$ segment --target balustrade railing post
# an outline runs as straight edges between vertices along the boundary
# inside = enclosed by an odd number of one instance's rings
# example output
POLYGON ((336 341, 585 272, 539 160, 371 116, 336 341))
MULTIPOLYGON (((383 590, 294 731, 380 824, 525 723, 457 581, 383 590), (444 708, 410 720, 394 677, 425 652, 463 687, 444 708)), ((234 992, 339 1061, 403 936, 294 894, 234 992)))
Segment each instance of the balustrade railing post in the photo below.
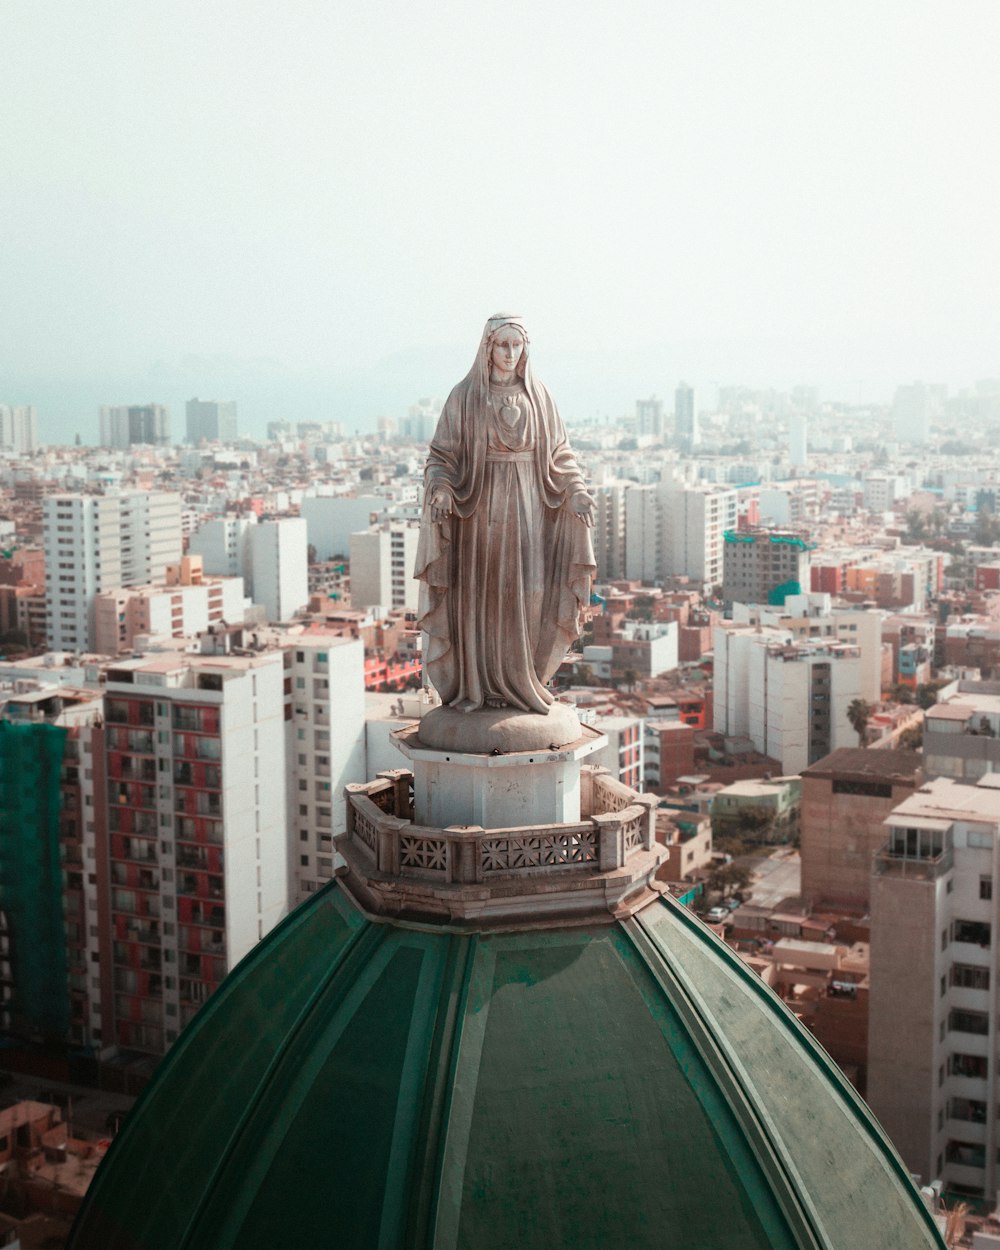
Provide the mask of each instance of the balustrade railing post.
POLYGON ((642 828, 641 843, 644 850, 652 850, 655 844, 656 814, 658 801, 653 795, 638 794, 633 801, 635 805, 639 805, 645 808, 642 819, 642 828))
POLYGON ((363 784, 355 783, 350 783, 345 786, 346 810, 346 830, 348 834, 353 840, 355 828, 355 809, 351 798, 355 795, 363 795, 367 789, 363 784))
POLYGON ((598 866, 600 871, 609 871, 621 867, 624 863, 624 842, 622 830, 623 821, 618 813, 595 814, 590 818, 598 831, 598 866))
POLYGON ((456 836, 449 841, 450 859, 453 874, 449 879, 462 884, 473 884, 482 879, 479 864, 479 837, 484 831, 481 826, 462 825, 445 827, 444 832, 456 836))

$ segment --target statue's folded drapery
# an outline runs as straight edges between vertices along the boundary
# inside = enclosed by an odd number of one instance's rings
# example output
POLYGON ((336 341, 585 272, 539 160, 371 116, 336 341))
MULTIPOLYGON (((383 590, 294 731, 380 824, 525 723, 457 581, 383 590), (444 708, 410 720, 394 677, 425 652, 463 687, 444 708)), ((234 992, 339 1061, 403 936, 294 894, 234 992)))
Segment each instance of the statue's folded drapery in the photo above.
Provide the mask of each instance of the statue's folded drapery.
POLYGON ((424 662, 427 673, 446 704, 468 708, 493 703, 545 714, 554 697, 545 687, 580 631, 580 611, 588 602, 595 567, 589 528, 568 504, 585 487, 553 400, 527 369, 510 386, 489 382, 489 342, 496 319, 488 324, 474 369, 452 392, 442 412, 428 455, 424 512, 414 575, 422 582, 419 626, 426 633, 424 662), (430 502, 438 488, 446 488, 452 500, 451 515, 435 521, 430 502))

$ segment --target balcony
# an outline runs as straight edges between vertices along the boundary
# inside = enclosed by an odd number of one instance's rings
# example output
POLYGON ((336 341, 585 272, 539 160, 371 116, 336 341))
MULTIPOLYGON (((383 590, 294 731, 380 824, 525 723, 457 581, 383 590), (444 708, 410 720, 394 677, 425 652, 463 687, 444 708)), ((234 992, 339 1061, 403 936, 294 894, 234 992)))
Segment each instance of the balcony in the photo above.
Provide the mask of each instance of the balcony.
POLYGON ((876 875, 900 877, 915 881, 933 881, 950 871, 953 866, 953 852, 950 846, 936 854, 914 855, 901 854, 891 843, 886 843, 883 848, 874 854, 873 868, 876 875))

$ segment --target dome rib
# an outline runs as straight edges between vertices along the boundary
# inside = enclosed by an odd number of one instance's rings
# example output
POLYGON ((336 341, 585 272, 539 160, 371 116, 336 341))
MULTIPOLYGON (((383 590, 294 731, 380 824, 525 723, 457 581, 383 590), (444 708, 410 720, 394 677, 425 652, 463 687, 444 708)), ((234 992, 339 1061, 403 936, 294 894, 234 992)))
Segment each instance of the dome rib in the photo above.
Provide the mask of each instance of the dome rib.
POLYGON ((743 1107, 748 1129, 764 1145, 787 1206, 809 1222, 803 1229, 822 1250, 854 1250, 861 1229, 884 1250, 915 1250, 913 1213, 916 1208, 925 1248, 942 1246, 937 1229, 898 1156, 869 1111, 816 1039, 725 943, 668 896, 622 924, 634 941, 640 933, 653 948, 651 970, 663 969, 674 981, 674 992, 683 999, 693 1038, 701 1038, 717 1080, 727 1087, 735 1114, 743 1107), (871 1185, 874 1170, 881 1174, 881 1185, 871 1185), (863 1155, 856 1149, 859 1137, 867 1148, 863 1155))

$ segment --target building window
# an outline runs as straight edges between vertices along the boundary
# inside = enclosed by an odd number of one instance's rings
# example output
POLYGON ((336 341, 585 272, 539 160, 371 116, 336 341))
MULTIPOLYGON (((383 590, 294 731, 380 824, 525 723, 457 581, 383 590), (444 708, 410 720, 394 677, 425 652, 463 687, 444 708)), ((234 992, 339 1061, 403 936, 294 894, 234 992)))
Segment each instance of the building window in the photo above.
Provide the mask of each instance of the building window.
POLYGON ((948 1024, 949 1029, 954 1032, 962 1032, 984 1036, 988 1035, 989 1029, 989 1018, 988 1013, 955 1009, 950 1012, 948 1024))
POLYGON ((980 876, 979 897, 984 900, 991 900, 993 896, 993 884, 991 876, 980 876))
POLYGON ((990 972, 989 968, 957 963, 952 965, 950 972, 950 981, 953 986, 978 990, 990 990, 990 972))
POLYGON ((991 928, 990 923, 959 919, 952 923, 952 940, 956 942, 963 942, 977 945, 984 948, 989 948, 991 940, 991 928))

